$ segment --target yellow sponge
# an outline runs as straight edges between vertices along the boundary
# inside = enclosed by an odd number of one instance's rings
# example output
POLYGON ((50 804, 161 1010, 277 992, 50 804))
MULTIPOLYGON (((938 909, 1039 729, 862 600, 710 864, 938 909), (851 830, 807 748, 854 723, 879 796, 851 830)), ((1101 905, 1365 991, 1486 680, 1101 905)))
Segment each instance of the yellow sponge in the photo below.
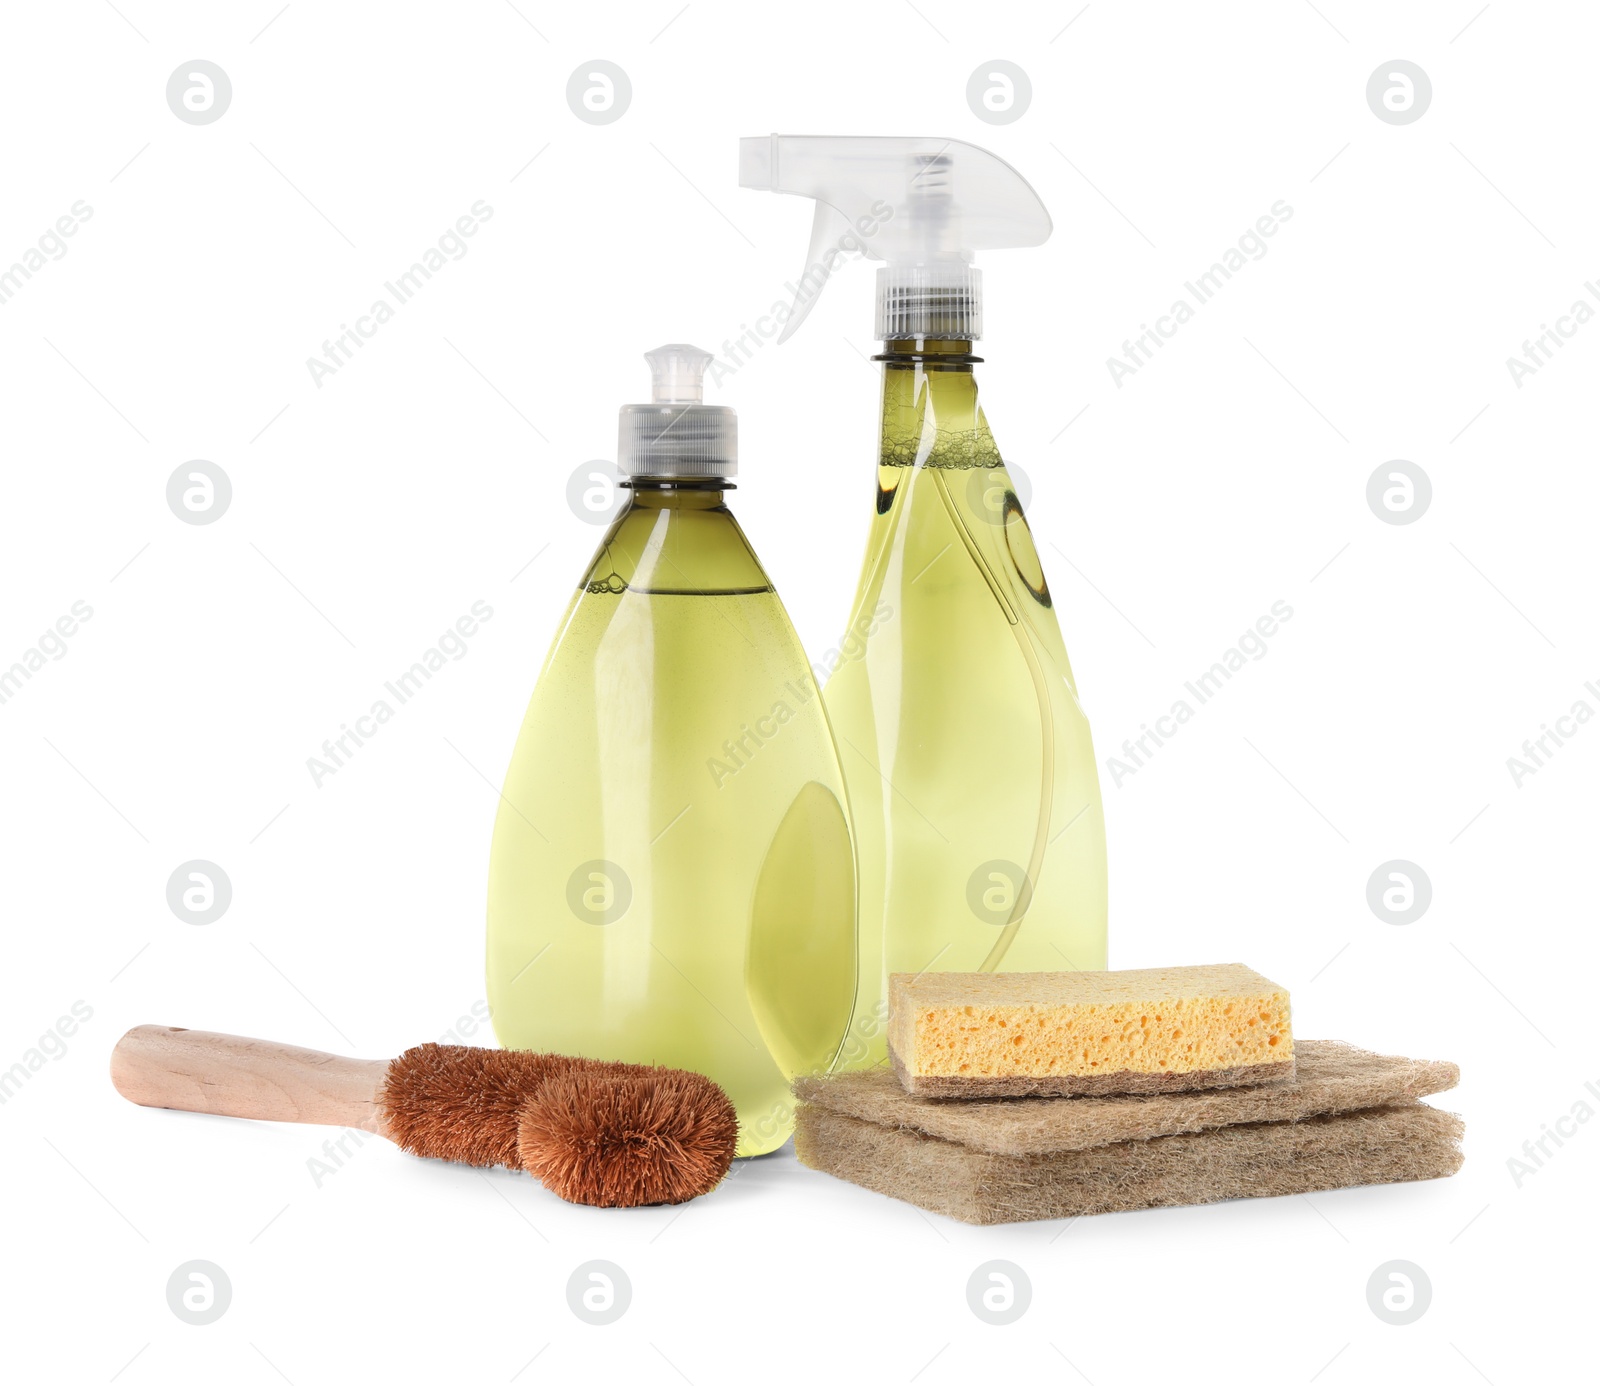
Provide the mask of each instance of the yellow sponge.
POLYGON ((1241 963, 1105 972, 933 973, 891 975, 888 1037, 891 1060, 906 1092, 929 1097, 970 1097, 1142 1093, 1228 1087, 1293 1078, 1294 1062, 1288 992, 1241 963))

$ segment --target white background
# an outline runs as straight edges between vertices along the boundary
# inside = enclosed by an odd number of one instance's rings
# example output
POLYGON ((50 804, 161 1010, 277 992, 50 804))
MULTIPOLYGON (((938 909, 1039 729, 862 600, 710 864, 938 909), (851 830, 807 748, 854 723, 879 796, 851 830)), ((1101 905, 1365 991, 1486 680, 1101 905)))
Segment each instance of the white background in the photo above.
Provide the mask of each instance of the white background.
MULTIPOLYGON (((0 1068, 20 1060, 76 1001, 94 1014, 0 1109, 6 1232, 0 1353, 17 1379, 98 1382, 969 1380, 1444 1382, 1558 1380, 1583 1357, 1598 1124, 1582 1126, 1518 1185, 1506 1161, 1594 1093, 1593 786, 1600 727, 1588 724, 1518 788, 1505 762, 1600 679, 1593 605, 1595 325, 1517 388, 1505 362, 1600 279, 1592 156, 1598 18, 1583 5, 1440 4, 1016 5, 590 6, 167 5, 77 0, 5 10, 0 264, 19 258, 80 198, 94 215, 0 310, 5 465, 0 666, 19 658, 78 600, 94 614, 0 711, 6 958, 0 989, 0 1068), (809 208, 736 188, 736 136, 777 131, 953 135, 994 148, 1034 181, 1057 223, 1046 247, 988 256, 984 391, 997 438, 1033 483, 1032 516, 1103 762, 1280 599, 1295 610, 1269 649, 1107 799, 1114 967, 1243 959, 1292 989, 1298 1033, 1461 1063, 1468 1164, 1446 1182, 993 1229, 968 1228, 769 1157, 687 1208, 607 1214, 563 1205, 523 1177, 422 1164, 373 1139, 316 1183, 323 1132, 134 1109, 110 1090, 105 1059, 117 1035, 141 1021, 223 1029, 376 1057, 446 1033, 481 1000, 484 885, 496 786, 554 625, 599 535, 565 505, 568 474, 613 450, 616 405, 644 391, 643 349, 681 339, 722 351, 801 268, 809 208), (305 762, 479 599, 494 609, 469 649, 319 789, 305 762), (1104 363, 1280 198, 1293 219, 1148 365, 1118 388, 1104 363), (494 217, 351 362, 317 388, 304 363, 480 198, 494 217), (569 73, 598 56, 630 73, 632 108, 604 127, 578 121, 564 100, 569 73), (198 56, 230 74, 232 106, 208 126, 179 122, 163 97, 169 73, 198 56), (1368 75, 1397 56, 1428 71, 1433 104, 1415 124, 1386 125, 1366 105, 1368 75), (197 1257, 225 1268, 234 1300, 219 1322, 191 1327, 167 1308, 167 1276, 197 1257), (234 500, 214 525, 180 524, 164 500, 168 475, 194 458, 226 470, 234 500), (1434 1302, 1418 1323, 1394 1328, 1368 1310, 1367 1277, 1392 1258, 1424 1267, 1434 1302), (194 857, 225 868, 234 901, 214 925, 182 923, 165 902, 168 875, 194 857), (965 103, 969 74, 1000 57, 1029 72, 1033 105, 1014 124, 988 126, 965 103), (984 1325, 966 1307, 967 1277, 992 1258, 1022 1267, 1034 1300, 1013 1326, 984 1325), (1425 868, 1434 899, 1416 924, 1386 924, 1366 904, 1368 876, 1393 857, 1425 868), (1413 525, 1382 524, 1366 504, 1367 477, 1394 458, 1428 472, 1433 504, 1413 525), (580 1323, 563 1287, 592 1258, 624 1267, 634 1300, 614 1326, 580 1323)), ((716 396, 740 409, 744 467, 734 505, 814 655, 834 643, 850 603, 869 514, 876 403, 868 269, 846 269, 793 343, 764 347, 716 396)))

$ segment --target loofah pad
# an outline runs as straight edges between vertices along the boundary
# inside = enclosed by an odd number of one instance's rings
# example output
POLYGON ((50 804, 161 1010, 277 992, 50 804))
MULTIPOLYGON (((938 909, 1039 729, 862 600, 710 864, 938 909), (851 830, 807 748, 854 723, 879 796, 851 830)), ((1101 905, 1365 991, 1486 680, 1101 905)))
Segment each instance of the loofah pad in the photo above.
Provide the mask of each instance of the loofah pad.
POLYGON ((994 1154, 1014 1156, 1093 1148, 1127 1140, 1141 1140, 1256 1122, 1284 1122, 1405 1102, 1454 1087, 1460 1076, 1456 1064, 1380 1055, 1334 1041, 1298 1041, 1295 1078, 1265 1086, 1132 1096, 1031 1097, 940 1101, 908 1095, 888 1069, 798 1080, 794 1092, 806 1104, 883 1127, 904 1128, 994 1154))
MULTIPOLYGON (((802 1164, 968 1223, 991 1224, 1316 1191, 1356 1185, 1428 1179, 1453 1174, 1460 1165, 1461 1119, 1417 1102, 1307 1119, 1226 1126, 1213 1130, 1023 1156, 995 1154, 851 1116, 805 1101, 797 1109, 795 1143, 802 1164)), ((1057 1099, 1064 1104, 1079 1105, 1086 1099, 1057 1099)))
POLYGON ((1142 1072, 1123 1069, 1085 1075, 1013 1075, 973 1078, 958 1076, 912 1074, 890 1042, 889 1055, 893 1072, 906 1092, 925 1097, 970 1099, 988 1097, 1134 1095, 1258 1085, 1285 1081, 1293 1075, 1295 1065, 1293 1055, 1275 1063, 1183 1071, 1142 1072))

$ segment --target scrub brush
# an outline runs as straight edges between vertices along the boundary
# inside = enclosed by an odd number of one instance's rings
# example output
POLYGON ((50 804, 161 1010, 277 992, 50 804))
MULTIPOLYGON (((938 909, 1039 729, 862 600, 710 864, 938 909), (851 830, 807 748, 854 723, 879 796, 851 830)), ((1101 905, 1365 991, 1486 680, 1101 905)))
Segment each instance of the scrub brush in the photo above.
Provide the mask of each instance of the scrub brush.
POLYGON ((139 1026, 125 1033, 112 1051, 111 1078, 119 1093, 136 1104, 234 1117, 344 1126, 381 1134, 412 1154, 486 1167, 526 1169, 562 1199, 591 1206, 620 1207, 683 1202, 713 1189, 730 1168, 737 1142, 736 1111, 721 1088, 703 1075, 682 1070, 545 1054, 430 1043, 411 1048, 392 1061, 353 1059, 257 1039, 164 1026, 139 1026))

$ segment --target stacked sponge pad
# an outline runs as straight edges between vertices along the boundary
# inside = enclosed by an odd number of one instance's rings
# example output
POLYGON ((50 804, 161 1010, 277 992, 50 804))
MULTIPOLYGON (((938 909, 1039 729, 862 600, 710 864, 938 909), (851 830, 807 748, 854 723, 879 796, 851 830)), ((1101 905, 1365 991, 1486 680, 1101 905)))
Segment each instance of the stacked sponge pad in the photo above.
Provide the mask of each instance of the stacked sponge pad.
POLYGON ((1231 966, 1117 974, 934 974, 894 979, 889 1038, 896 1074, 885 1070, 802 1079, 797 1084, 796 1150, 803 1164, 972 1223, 997 1223, 1440 1177, 1460 1168, 1461 1120, 1416 1100, 1456 1085, 1455 1065, 1381 1056, 1338 1043, 1303 1041, 1296 1049, 1288 1032, 1287 994, 1247 969, 1231 966))

